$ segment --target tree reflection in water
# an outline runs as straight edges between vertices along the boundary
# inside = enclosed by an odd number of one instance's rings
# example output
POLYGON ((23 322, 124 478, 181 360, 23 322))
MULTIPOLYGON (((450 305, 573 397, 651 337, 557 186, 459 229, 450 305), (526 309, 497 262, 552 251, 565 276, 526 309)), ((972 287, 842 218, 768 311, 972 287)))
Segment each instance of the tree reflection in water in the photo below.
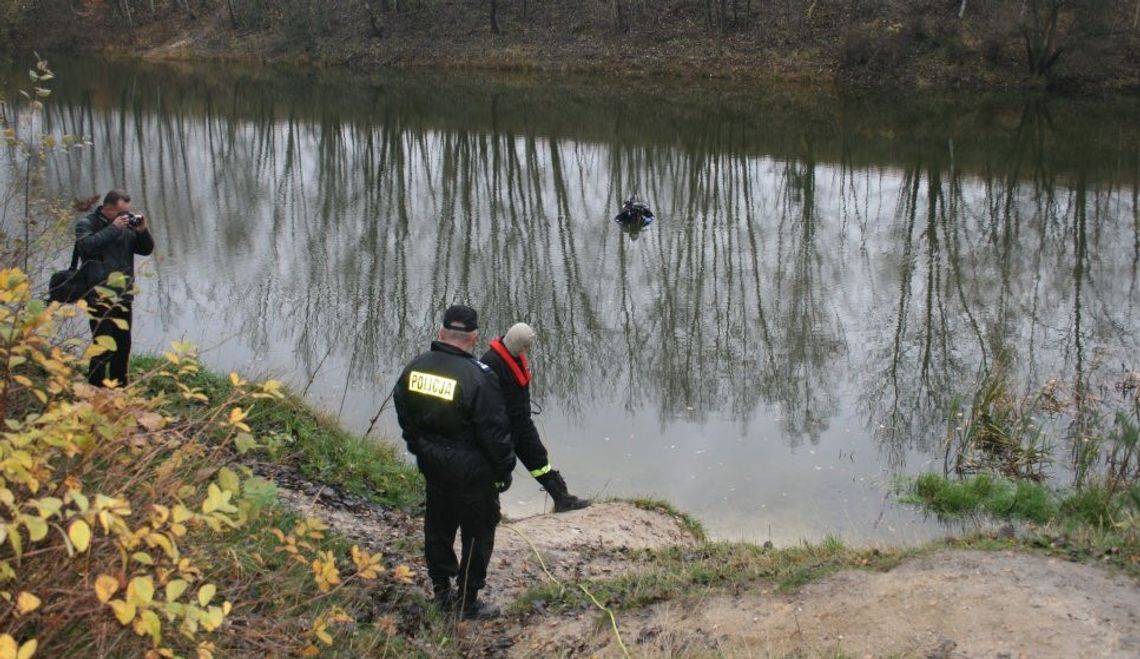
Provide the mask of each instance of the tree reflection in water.
POLYGON ((854 447, 871 441, 887 469, 905 469, 909 456, 939 454, 948 412, 996 362, 1008 365, 1023 391, 1059 374, 1081 391, 1098 365, 1134 367, 1139 236, 1140 137, 1127 109, 1052 101, 887 101, 858 97, 782 97, 727 89, 647 91, 634 100, 621 90, 582 84, 391 77, 373 80, 185 72, 139 66, 85 68, 75 65, 81 84, 59 92, 49 118, 67 132, 92 135, 97 147, 72 160, 54 161, 52 175, 59 189, 87 194, 126 181, 160 225, 162 255, 145 287, 156 321, 142 328, 151 341, 188 334, 217 343, 233 335, 239 358, 261 358, 300 387, 332 363, 323 397, 354 407, 382 400, 399 365, 424 347, 446 303, 463 300, 479 308, 487 335, 524 320, 539 328, 537 396, 569 419, 611 411, 653 420, 659 430, 729 419, 743 438, 753 424, 776 423, 786 447, 817 446, 826 435, 854 447), (650 202, 659 220, 632 242, 610 220, 623 199, 635 192, 650 202))

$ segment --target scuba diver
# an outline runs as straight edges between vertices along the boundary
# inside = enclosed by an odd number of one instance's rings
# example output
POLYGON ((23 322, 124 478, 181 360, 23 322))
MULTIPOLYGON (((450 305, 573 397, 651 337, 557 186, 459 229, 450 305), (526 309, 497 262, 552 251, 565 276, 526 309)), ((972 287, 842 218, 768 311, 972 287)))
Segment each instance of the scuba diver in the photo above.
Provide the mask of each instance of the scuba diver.
POLYGON ((614 221, 620 225, 623 231, 629 235, 632 240, 636 240, 641 230, 651 224, 655 219, 653 212, 645 203, 638 200, 635 194, 625 201, 619 214, 615 216, 614 221))

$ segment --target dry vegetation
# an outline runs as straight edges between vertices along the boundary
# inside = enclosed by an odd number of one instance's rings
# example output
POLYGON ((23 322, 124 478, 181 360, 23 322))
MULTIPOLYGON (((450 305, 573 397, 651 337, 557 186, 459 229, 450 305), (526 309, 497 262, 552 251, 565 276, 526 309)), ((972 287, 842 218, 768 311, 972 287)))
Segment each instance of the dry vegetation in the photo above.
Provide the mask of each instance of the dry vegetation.
POLYGON ((87 50, 99 42, 112 51, 153 57, 300 60, 354 65, 441 66, 716 76, 870 86, 891 85, 996 87, 1053 85, 1058 87, 1137 88, 1140 65, 1140 5, 1134 0, 1017 0, 971 4, 968 0, 774 0, 569 0, 561 3, 530 0, 280 0, 180 0, 164 4, 146 0, 44 0, 18 4, 8 0, 7 13, 21 12, 21 43, 87 50), (100 29, 120 34, 122 39, 92 40, 84 36, 100 29))

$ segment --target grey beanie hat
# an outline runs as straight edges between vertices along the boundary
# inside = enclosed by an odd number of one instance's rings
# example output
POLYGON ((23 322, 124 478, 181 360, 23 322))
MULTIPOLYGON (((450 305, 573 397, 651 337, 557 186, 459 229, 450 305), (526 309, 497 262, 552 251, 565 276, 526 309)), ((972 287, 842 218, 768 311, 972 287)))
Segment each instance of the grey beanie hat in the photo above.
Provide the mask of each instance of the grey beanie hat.
POLYGON ((528 324, 519 322, 512 326, 503 337, 502 341, 504 345, 510 353, 517 356, 521 351, 529 349, 533 345, 536 335, 535 331, 528 324))

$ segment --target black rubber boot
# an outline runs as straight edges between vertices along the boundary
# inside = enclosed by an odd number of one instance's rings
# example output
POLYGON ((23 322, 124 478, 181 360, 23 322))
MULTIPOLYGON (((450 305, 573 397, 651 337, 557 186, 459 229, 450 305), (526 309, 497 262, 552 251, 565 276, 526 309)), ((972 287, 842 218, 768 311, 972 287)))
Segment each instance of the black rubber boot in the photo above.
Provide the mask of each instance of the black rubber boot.
POLYGON ((579 498, 569 493, 568 488, 560 472, 556 471, 551 471, 536 479, 554 499, 554 512, 559 513, 582 509, 591 505, 589 500, 579 498))
POLYGON ((447 612, 451 611, 456 606, 458 599, 456 590, 452 588, 450 582, 433 583, 433 601, 440 610, 447 612))
POLYGON ((462 617, 465 619, 487 619, 497 617, 501 614, 499 607, 478 598, 478 591, 469 591, 464 594, 462 602, 462 617))

